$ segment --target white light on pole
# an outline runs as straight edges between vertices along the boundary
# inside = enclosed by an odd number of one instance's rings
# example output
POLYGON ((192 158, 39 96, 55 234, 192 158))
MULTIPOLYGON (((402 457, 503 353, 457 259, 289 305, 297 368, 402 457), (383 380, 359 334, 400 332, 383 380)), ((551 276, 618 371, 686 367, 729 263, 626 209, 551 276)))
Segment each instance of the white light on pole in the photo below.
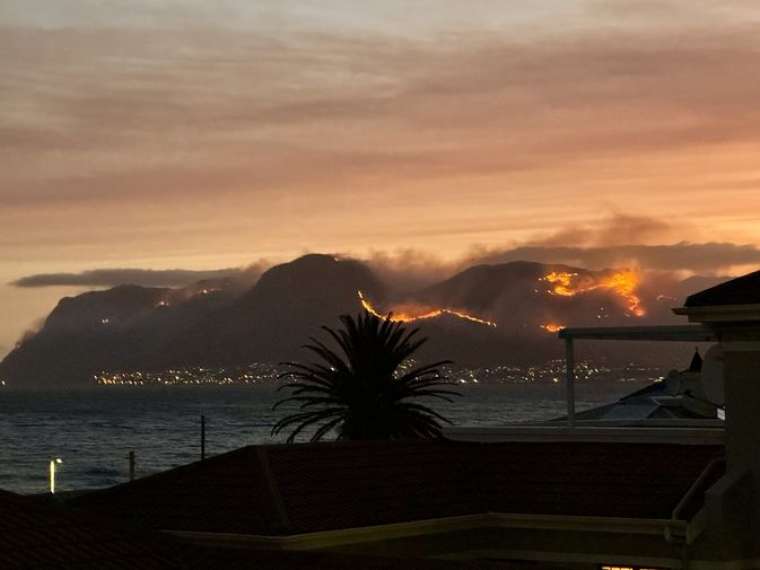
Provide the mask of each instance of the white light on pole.
POLYGON ((56 476, 56 466, 63 463, 62 458, 51 458, 49 465, 49 477, 50 493, 53 494, 55 493, 56 476))

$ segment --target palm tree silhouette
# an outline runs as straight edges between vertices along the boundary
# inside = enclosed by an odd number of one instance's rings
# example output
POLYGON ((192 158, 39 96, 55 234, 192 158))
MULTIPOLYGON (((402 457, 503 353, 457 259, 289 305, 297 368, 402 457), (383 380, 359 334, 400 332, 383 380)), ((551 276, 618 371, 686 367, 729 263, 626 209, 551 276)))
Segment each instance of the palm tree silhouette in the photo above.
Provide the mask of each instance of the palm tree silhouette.
POLYGON ((284 364, 291 369, 280 376, 292 378, 294 382, 282 385, 279 389, 290 389, 292 394, 275 404, 274 410, 287 403, 299 405, 299 410, 277 422, 272 431, 273 436, 292 428, 287 440, 290 444, 306 428, 317 427, 310 441, 318 441, 333 429, 337 430, 339 439, 368 440, 439 437, 442 423, 452 423, 427 406, 410 400, 418 398, 436 398, 449 401, 460 393, 439 388, 450 383, 440 373, 439 367, 452 363, 446 360, 405 371, 399 367, 426 342, 427 338, 416 338, 420 329, 410 330, 400 322, 393 322, 390 315, 382 319, 365 312, 355 318, 345 315, 340 317, 344 327, 336 331, 326 326, 322 327, 340 347, 337 353, 315 338, 304 347, 316 355, 322 362, 305 364, 290 362, 284 364))

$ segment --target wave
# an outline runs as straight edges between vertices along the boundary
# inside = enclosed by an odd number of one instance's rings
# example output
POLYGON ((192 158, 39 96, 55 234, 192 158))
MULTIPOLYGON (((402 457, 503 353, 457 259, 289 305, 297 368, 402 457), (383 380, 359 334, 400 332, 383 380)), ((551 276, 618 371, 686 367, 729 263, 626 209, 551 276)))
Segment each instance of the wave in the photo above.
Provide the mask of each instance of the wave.
POLYGON ((82 471, 82 474, 89 476, 114 477, 123 475, 123 470, 116 469, 112 468, 102 467, 92 467, 82 471))

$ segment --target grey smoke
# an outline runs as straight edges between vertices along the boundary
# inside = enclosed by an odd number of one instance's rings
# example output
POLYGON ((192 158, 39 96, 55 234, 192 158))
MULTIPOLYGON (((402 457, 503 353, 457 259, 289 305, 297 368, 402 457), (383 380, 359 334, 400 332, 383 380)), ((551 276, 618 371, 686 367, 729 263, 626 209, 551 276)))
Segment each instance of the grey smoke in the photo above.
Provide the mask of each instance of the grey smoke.
POLYGON ((98 269, 85 271, 77 273, 59 273, 37 274, 23 277, 11 283, 12 286, 28 288, 62 286, 83 287, 110 287, 126 284, 139 285, 149 287, 182 287, 204 280, 230 278, 243 278, 254 280, 264 269, 259 263, 246 268, 232 268, 202 271, 178 269, 158 270, 128 268, 98 269))

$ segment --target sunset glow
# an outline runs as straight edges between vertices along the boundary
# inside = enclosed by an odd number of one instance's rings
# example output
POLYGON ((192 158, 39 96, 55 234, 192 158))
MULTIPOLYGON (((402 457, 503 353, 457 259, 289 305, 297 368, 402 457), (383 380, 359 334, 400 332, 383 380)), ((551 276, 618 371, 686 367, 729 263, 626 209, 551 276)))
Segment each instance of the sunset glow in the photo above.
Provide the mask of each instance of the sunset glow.
POLYGON ((223 565, 331 567, 506 564, 608 567, 604 561, 668 567, 744 567, 760 559, 756 528, 760 506, 733 498, 760 495, 760 467, 755 465, 760 391, 751 381, 760 358, 760 1, 676 0, 327 0, 0 0, 0 489, 0 504, 11 515, 0 543, 0 570, 29 566, 70 568, 153 565, 199 569, 223 565))
MULTIPOLYGON (((594 269, 626 266, 703 275, 733 275, 760 266, 760 195, 757 172, 760 76, 757 72, 759 5, 755 3, 550 1, 547 5, 486 0, 476 10, 457 0, 424 1, 412 8, 401 0, 317 3, 294 0, 258 3, 241 0, 98 2, 81 0, 4 1, 0 59, 3 169, 0 173, 0 302, 5 310, 0 327, 0 354, 9 351, 26 330, 35 329, 61 297, 82 293, 93 285, 28 288, 10 285, 25 277, 116 268, 208 270, 287 261, 309 251, 406 260, 426 269, 429 260, 460 269, 475 251, 497 259, 506 250, 508 257, 594 269)), ((633 316, 645 310, 618 284, 633 316)))

